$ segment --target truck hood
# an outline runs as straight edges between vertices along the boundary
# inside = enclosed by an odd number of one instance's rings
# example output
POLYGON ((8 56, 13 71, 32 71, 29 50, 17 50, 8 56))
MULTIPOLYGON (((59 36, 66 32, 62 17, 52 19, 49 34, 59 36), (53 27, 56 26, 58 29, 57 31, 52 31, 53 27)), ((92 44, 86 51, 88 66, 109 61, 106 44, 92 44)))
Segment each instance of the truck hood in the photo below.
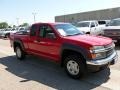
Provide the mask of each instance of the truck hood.
POLYGON ((112 39, 106 37, 100 36, 86 35, 78 35, 74 36, 69 36, 64 38, 68 39, 73 41, 72 42, 76 41, 82 43, 89 44, 91 46, 102 46, 107 45, 111 43, 112 43, 112 39))
POLYGON ((85 32, 90 32, 90 28, 88 27, 77 27, 77 29, 81 31, 87 33, 85 32))

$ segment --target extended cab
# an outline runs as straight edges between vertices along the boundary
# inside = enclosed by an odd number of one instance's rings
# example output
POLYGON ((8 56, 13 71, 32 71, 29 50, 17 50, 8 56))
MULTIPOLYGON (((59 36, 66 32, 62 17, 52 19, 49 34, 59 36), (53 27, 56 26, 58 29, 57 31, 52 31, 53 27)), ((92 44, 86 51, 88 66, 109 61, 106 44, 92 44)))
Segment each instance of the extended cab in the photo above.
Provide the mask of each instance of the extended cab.
POLYGON ((110 38, 108 38, 100 36, 92 36, 83 34, 82 32, 77 29, 73 25, 66 23, 36 23, 31 26, 30 31, 29 33, 20 33, 12 34, 10 37, 11 45, 16 53, 17 58, 21 60, 22 60, 26 57, 24 56, 30 54, 41 56, 49 59, 50 60, 60 63, 63 67, 64 66, 67 73, 67 74, 73 78, 79 78, 80 76, 85 74, 91 66, 95 69, 96 69, 96 67, 100 69, 102 67, 108 65, 113 64, 117 61, 116 60, 117 55, 115 50, 114 49, 114 44, 110 38))

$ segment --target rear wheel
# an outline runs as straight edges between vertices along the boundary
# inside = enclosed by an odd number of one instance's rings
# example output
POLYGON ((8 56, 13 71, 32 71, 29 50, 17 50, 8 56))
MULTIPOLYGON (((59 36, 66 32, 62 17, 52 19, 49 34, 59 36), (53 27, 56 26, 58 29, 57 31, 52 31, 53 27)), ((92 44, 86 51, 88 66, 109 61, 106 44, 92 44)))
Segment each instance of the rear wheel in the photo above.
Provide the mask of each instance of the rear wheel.
POLYGON ((86 66, 83 60, 85 60, 81 57, 79 56, 81 55, 75 54, 74 55, 70 55, 65 58, 65 63, 64 61, 65 69, 66 71, 69 76, 75 79, 79 78, 86 74, 86 70, 87 72, 86 67, 86 66))
POLYGON ((20 46, 16 46, 15 48, 16 56, 19 60, 23 60, 25 58, 25 54, 21 47, 20 46))

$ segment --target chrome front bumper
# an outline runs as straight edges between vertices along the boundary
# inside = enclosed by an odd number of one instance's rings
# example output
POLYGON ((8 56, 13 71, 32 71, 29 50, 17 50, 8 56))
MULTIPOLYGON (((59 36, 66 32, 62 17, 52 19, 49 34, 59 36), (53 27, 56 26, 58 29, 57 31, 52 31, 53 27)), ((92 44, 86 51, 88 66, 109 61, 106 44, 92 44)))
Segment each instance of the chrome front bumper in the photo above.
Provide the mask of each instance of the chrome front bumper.
POLYGON ((118 62, 116 61, 118 60, 116 51, 114 51, 114 53, 110 56, 104 59, 96 60, 91 60, 87 61, 87 64, 92 65, 104 65, 110 63, 114 60, 114 63, 118 62))

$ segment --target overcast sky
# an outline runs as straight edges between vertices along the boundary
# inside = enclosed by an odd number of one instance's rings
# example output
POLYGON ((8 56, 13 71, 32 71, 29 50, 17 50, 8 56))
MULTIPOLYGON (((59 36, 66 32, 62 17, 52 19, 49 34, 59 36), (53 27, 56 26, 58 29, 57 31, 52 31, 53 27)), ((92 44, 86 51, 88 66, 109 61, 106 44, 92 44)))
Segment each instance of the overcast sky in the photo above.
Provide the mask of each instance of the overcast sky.
POLYGON ((83 12, 95 10, 110 8, 116 7, 120 7, 120 0, 0 0, 0 22, 3 21, 5 21, 9 23, 10 24, 17 24, 17 19, 15 18, 19 18, 19 23, 27 22, 29 23, 33 23, 34 20, 33 17, 32 13, 36 13, 36 21, 39 22, 54 22, 54 17, 57 16, 67 14, 83 12))

